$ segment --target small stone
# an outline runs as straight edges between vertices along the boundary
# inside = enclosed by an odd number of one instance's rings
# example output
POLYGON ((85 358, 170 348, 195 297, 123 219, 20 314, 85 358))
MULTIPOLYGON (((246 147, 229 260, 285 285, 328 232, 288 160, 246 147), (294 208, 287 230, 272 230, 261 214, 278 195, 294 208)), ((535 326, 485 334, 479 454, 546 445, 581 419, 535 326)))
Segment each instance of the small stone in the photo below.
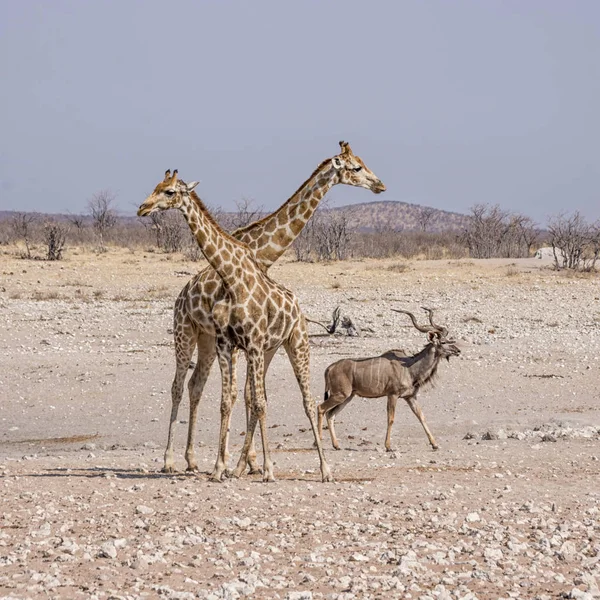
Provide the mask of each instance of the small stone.
POLYGON ((100 552, 100 556, 105 558, 109 558, 113 559, 117 557, 117 549, 112 541, 108 541, 101 545, 100 552))
POLYGON ((150 515, 154 513, 154 509, 144 505, 138 505, 136 508, 136 513, 139 514, 146 515, 150 515))
POLYGON ((465 520, 470 523, 478 522, 481 520, 479 514, 476 512, 470 512, 472 513, 468 513, 465 520))

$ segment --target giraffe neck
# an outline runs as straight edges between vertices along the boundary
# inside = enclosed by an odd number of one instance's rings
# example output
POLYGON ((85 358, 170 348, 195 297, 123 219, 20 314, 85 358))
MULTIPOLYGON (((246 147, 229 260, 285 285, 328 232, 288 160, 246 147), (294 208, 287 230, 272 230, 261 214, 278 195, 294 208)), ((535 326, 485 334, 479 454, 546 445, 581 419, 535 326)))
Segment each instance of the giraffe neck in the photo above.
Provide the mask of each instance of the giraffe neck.
POLYGON ((231 291, 240 281, 240 276, 235 274, 237 267, 242 266, 242 274, 246 275, 256 270, 254 263, 249 257, 248 249, 244 244, 223 231, 210 214, 201 200, 193 190, 188 197, 189 201, 184 203, 181 209, 196 240, 202 252, 210 265, 222 279, 224 283, 231 291))
POLYGON ((331 158, 321 163, 309 178, 304 183, 277 211, 266 217, 245 227, 236 230, 231 234, 236 238, 247 244, 254 252, 258 263, 265 269, 269 267, 279 258, 298 236, 303 229, 325 195, 333 186, 340 182, 336 169, 332 166, 331 158))

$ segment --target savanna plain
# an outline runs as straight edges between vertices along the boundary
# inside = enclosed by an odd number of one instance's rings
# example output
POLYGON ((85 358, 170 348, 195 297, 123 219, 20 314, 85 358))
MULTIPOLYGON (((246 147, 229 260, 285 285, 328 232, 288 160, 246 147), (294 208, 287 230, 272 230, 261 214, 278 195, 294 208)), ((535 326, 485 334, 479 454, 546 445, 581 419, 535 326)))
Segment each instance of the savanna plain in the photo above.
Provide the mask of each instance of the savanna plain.
MULTIPOLYGON (((441 365, 434 386, 421 392, 418 399, 440 448, 433 452, 417 419, 400 399, 392 436, 393 452, 385 452, 386 400, 354 399, 335 421, 342 450, 332 450, 327 430, 323 440, 335 483, 321 483, 318 459, 296 381, 284 352, 277 352, 266 377, 269 433, 277 481, 266 485, 258 474, 216 483, 208 480, 217 454, 220 377, 215 363, 199 408, 197 439, 198 473, 185 474, 184 452, 188 418, 187 397, 180 406, 176 432, 177 474, 161 474, 170 409, 174 360, 171 327, 173 300, 189 278, 205 265, 169 255, 112 248, 102 254, 77 249, 58 262, 22 260, 9 253, 0 255, 0 390, 0 598, 189 598, 390 599, 595 598, 600 580, 600 290, 598 276, 554 272, 546 260, 432 261, 368 260, 321 264, 296 263, 284 258, 270 270, 272 277, 296 292, 307 317, 326 322, 336 306, 360 328, 361 336, 329 335, 311 323, 311 383, 314 396, 321 401, 325 366, 343 357, 373 356, 395 347, 416 353, 427 341, 395 308, 410 310, 424 320, 423 306, 435 308, 435 320, 448 327, 462 354, 441 365)), ((231 425, 231 462, 237 460, 246 426, 241 391, 231 425)), ((238 381, 241 388, 245 376, 242 363, 238 381)))

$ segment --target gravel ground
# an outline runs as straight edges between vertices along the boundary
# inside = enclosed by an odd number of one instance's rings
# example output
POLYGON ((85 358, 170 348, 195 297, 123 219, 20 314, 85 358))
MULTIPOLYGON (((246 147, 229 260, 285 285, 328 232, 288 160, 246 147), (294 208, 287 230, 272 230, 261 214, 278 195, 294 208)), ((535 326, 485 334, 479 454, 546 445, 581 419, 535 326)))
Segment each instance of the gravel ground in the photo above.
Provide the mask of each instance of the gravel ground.
MULTIPOLYGON (((355 399, 335 421, 343 450, 333 452, 325 431, 326 450, 336 483, 321 484, 317 457, 294 377, 284 353, 277 353, 268 375, 270 441, 275 461, 275 484, 263 484, 257 475, 218 484, 207 481, 215 459, 218 434, 218 369, 214 367, 200 407, 197 451, 201 473, 185 475, 183 455, 187 424, 187 402, 182 403, 177 431, 178 475, 160 474, 167 429, 174 361, 171 339, 172 301, 199 265, 152 253, 115 251, 100 255, 81 251, 56 264, 18 260, 8 254, 0 255, 1 364, 0 443, 0 598, 290 598, 531 599, 600 597, 600 409, 599 405, 600 293, 597 277, 572 277, 549 270, 546 261, 370 261, 309 265, 282 262, 271 270, 273 276, 296 292, 308 317, 326 321, 336 305, 362 329, 361 337, 321 336, 312 324, 312 393, 322 398, 324 367, 342 357, 375 355, 394 347, 418 352, 425 338, 389 307, 420 311, 420 305, 436 307, 436 320, 447 326, 463 351, 461 357, 441 366, 436 385, 420 394, 421 405, 441 450, 431 451, 421 427, 406 405, 398 406, 392 440, 395 452, 384 452, 386 400, 355 399)), ((244 430, 243 409, 236 407, 232 427, 232 461, 238 457, 244 430)))

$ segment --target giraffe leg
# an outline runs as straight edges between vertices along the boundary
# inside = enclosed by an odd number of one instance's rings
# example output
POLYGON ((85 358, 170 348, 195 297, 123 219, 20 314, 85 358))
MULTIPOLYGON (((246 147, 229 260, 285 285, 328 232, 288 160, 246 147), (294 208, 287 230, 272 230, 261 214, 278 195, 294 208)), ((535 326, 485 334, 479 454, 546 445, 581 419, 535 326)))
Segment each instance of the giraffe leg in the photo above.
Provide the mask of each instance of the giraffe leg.
MULTIPOLYGON (((231 390, 231 409, 233 412, 233 408, 237 400, 237 366, 239 351, 237 348, 231 348, 231 384, 230 382, 231 390)), ((230 427, 230 423, 228 423, 225 444, 225 461, 227 465, 230 459, 229 446, 230 427)))
POLYGON ((174 329, 175 333, 174 338, 176 361, 176 370, 171 389, 172 404, 170 418, 167 443, 164 458, 164 465, 162 471, 166 473, 175 473, 174 451, 173 447, 174 443, 174 428, 177 417, 179 406, 182 398, 185 379, 188 371, 190 361, 196 344, 195 333, 192 336, 192 332, 186 333, 182 324, 176 321, 174 329))
POLYGON ((257 420, 260 424, 263 452, 263 482, 275 481, 273 473, 273 464, 270 455, 266 422, 266 398, 264 386, 264 377, 265 355, 262 350, 251 350, 247 352, 248 370, 250 381, 252 400, 252 411, 241 455, 233 475, 238 478, 245 470, 257 420))
POLYGON ((215 481, 221 481, 225 474, 227 465, 226 458, 226 447, 231 414, 231 357, 232 349, 228 340, 224 339, 217 339, 217 353, 219 364, 221 371, 222 391, 221 400, 221 418, 218 455, 214 469, 211 475, 211 479, 215 481))
POLYGON ((323 482, 333 481, 332 476, 323 451, 321 441, 317 427, 316 411, 316 407, 314 399, 310 391, 310 374, 309 370, 310 354, 308 337, 303 316, 299 321, 298 326, 292 334, 284 346, 290 360, 302 394, 304 407, 306 413, 310 421, 320 461, 320 465, 323 482))
POLYGON ((437 451, 438 446, 433 436, 426 423, 425 418, 419 405, 416 400, 416 397, 404 398, 408 404, 413 412, 417 417, 423 428, 433 449, 437 451))
POLYGON ((392 426, 394 422, 397 399, 397 395, 389 395, 387 405, 387 431, 385 441, 385 448, 387 452, 392 452, 391 441, 391 434, 392 426))
POLYGON ((195 439, 198 408, 202 393, 216 355, 215 344, 215 339, 212 335, 204 333, 198 336, 197 344, 198 350, 198 356, 196 366, 188 384, 190 411, 187 445, 185 455, 187 463, 187 471, 198 471, 197 462, 195 456, 195 439))
MULTIPOLYGON (((262 469, 258 466, 255 445, 254 436, 253 436, 248 454, 248 459, 249 473, 251 474, 262 473, 262 469)), ((244 393, 246 408, 246 420, 248 425, 250 419, 252 403, 251 383, 249 377, 247 375, 244 393)), ((271 361, 277 351, 270 351, 265 353, 265 368, 264 366, 265 377, 271 361)))

